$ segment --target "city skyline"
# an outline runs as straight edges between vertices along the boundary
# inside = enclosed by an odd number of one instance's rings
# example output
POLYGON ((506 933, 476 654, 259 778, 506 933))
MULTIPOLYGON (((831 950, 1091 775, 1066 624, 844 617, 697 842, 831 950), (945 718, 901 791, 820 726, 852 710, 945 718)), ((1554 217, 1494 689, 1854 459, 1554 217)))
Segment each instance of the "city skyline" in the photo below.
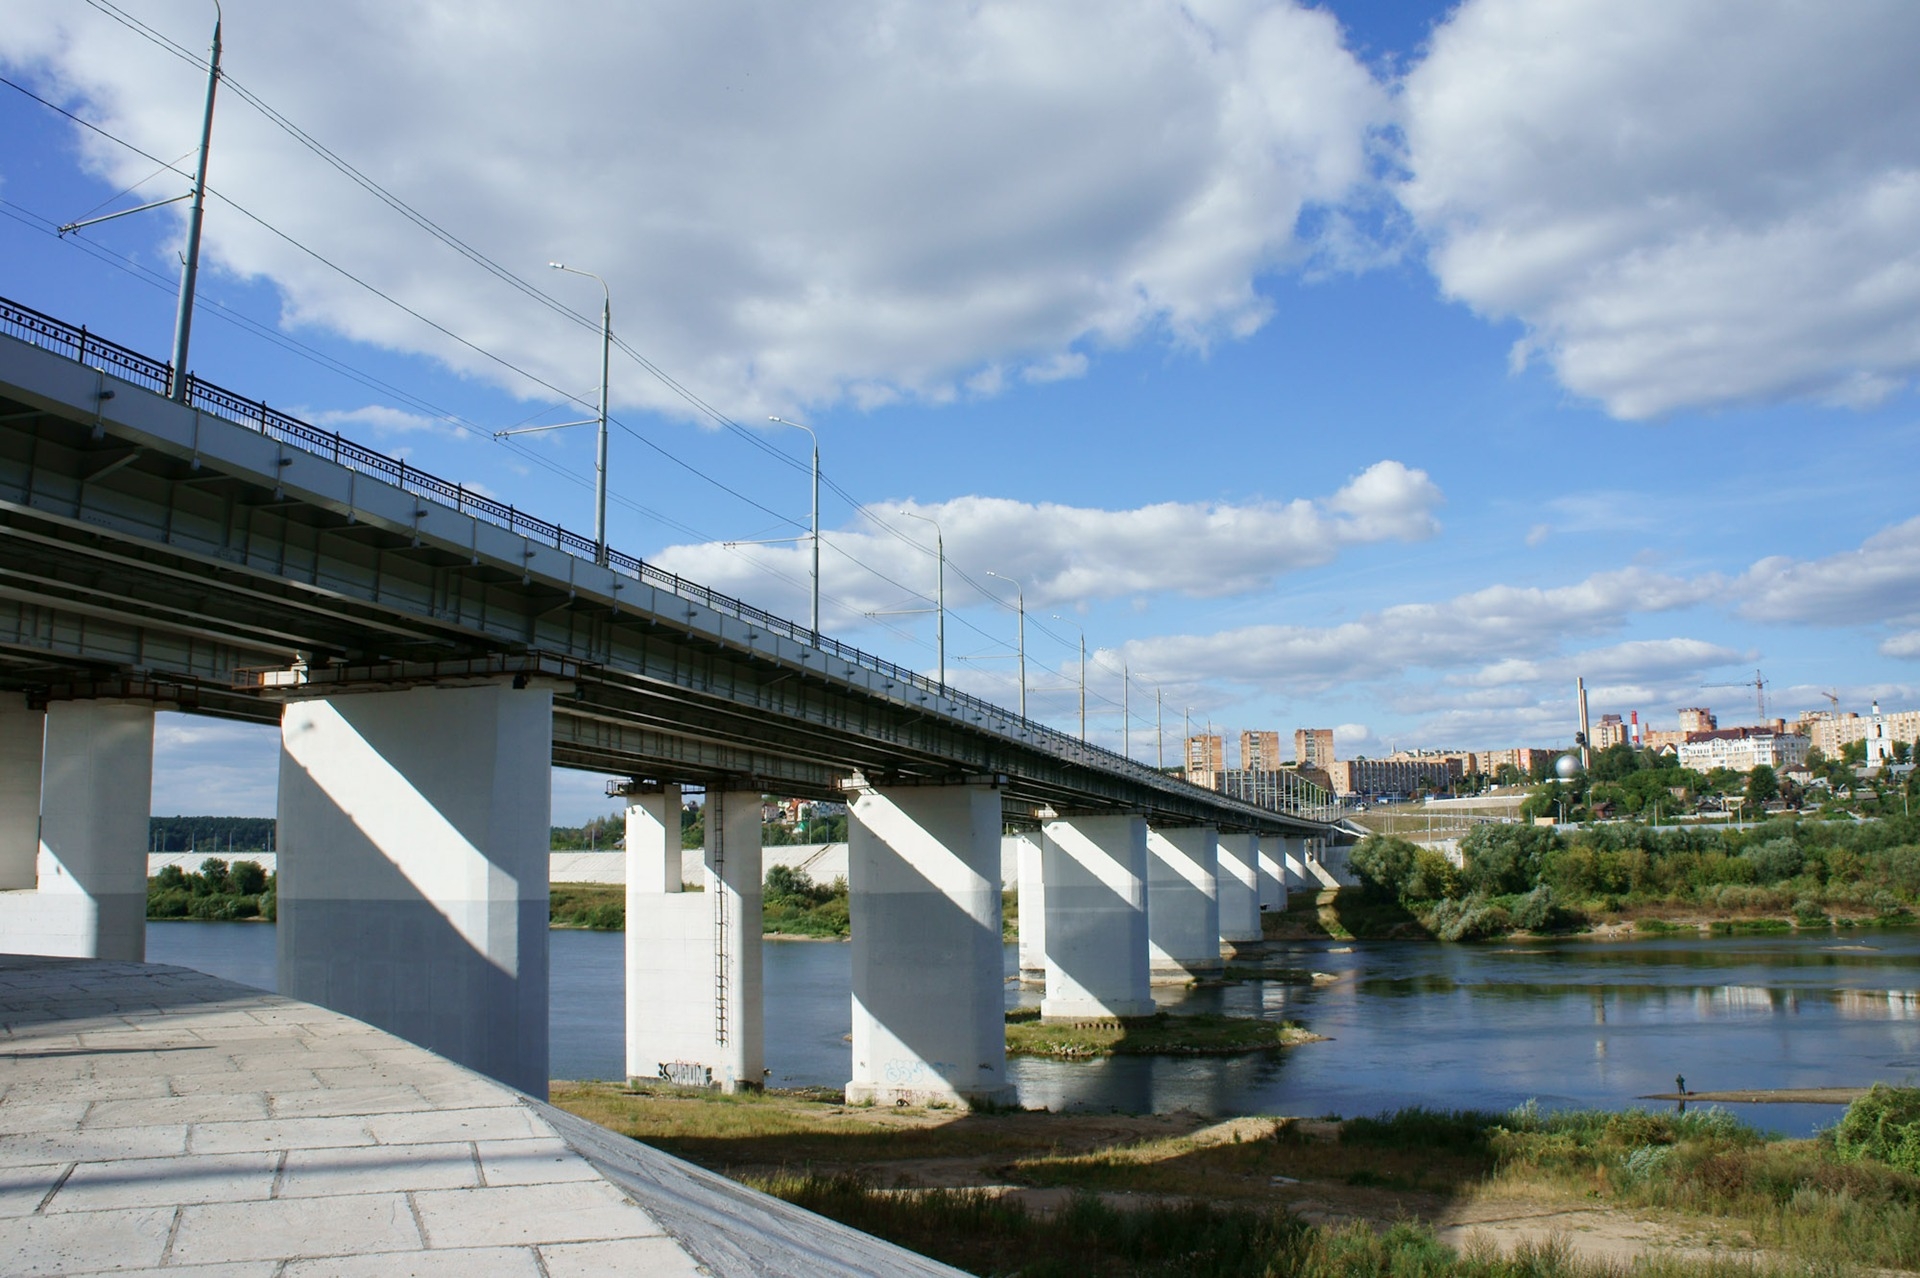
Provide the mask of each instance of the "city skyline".
MULTIPOLYGON (((1736 683, 1764 670, 1771 713, 1920 706, 1920 536, 1913 376, 1920 367, 1920 94, 1900 53, 1920 42, 1920 15, 1894 5, 1833 12, 1679 4, 1645 12, 1519 3, 1000 7, 825 5, 802 16, 712 5, 542 13, 481 3, 451 26, 406 3, 312 11, 230 0, 193 367, 205 377, 586 530, 592 432, 493 443, 492 430, 578 419, 597 394, 599 289, 545 269, 558 260, 607 277, 615 332, 688 394, 615 355, 612 543, 790 617, 808 615, 807 546, 746 544, 806 531, 806 437, 764 419, 804 421, 821 439, 824 628, 916 669, 934 669, 932 519, 947 553, 949 679, 1010 706, 1018 701, 1015 595, 1026 604, 1027 692, 1035 716, 1072 731, 1085 629, 1089 736, 1152 762, 1156 692, 1167 738, 1210 719, 1220 731, 1333 725, 1342 758, 1413 744, 1474 749, 1571 743, 1573 676, 1586 675, 1594 709, 1652 719, 1698 704, 1743 723, 1736 683), (260 110, 257 102, 546 299, 508 283, 394 210, 260 110), (460 342, 347 280, 352 271, 460 342)), ((22 0, 1 35, 0 293, 154 355, 170 345, 178 205, 58 238, 52 226, 177 193, 164 169, 195 142, 211 5, 181 0, 132 7, 22 0)), ((167 714, 160 725, 156 811, 272 811, 273 734, 167 714)), ((608 806, 594 777, 559 778, 554 818, 571 824, 608 806)))

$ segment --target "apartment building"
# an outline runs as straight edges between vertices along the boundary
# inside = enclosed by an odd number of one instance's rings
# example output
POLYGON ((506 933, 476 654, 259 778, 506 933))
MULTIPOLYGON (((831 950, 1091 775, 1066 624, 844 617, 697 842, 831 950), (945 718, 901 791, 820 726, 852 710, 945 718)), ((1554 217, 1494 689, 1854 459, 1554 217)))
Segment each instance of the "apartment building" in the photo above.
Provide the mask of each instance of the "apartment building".
POLYGON ((1223 737, 1218 734, 1201 734, 1186 738, 1184 760, 1185 777, 1189 782, 1210 789, 1215 788, 1215 778, 1225 770, 1223 737))
POLYGON ((1332 729, 1320 728, 1309 729, 1304 728, 1294 730, 1294 759, 1296 767, 1325 769, 1335 760, 1334 734, 1332 729))
POLYGON ((1775 732, 1770 729, 1730 728, 1689 734, 1689 739, 1678 746, 1678 762, 1683 767, 1703 773, 1719 768, 1745 773, 1763 764, 1777 770, 1799 766, 1805 762, 1811 743, 1806 736, 1775 732))
POLYGON ((1351 795, 1409 794, 1422 787, 1447 789, 1460 774, 1458 758, 1442 759, 1395 759, 1334 761, 1326 767, 1335 794, 1343 797, 1351 795))
POLYGON ((1280 754, 1280 737, 1278 731, 1243 731, 1240 735, 1239 768, 1243 770, 1270 772, 1278 771, 1282 765, 1280 754))

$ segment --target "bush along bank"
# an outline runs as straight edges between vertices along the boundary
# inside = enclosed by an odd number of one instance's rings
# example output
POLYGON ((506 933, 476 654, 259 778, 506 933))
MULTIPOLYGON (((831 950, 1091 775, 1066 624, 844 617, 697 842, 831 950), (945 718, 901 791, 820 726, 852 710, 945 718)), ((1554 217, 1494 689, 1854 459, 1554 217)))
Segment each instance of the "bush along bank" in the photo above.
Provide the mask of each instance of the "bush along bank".
POLYGON ((1499 936, 1514 931, 1569 931, 1610 920, 1635 919, 1652 930, 1671 916, 1758 923, 1772 918, 1782 927, 1911 922, 1920 899, 1920 820, 1893 818, 1871 822, 1774 821, 1746 830, 1653 827, 1631 823, 1596 825, 1563 834, 1547 826, 1485 825, 1473 829, 1459 844, 1465 865, 1457 868, 1439 853, 1393 836, 1371 836, 1355 848, 1351 862, 1369 896, 1404 909, 1430 934, 1451 941, 1499 936))
POLYGON ((147 918, 156 920, 187 919, 207 921, 276 920, 277 875, 269 875, 258 862, 243 859, 230 864, 221 858, 206 858, 197 872, 186 872, 175 866, 167 866, 148 880, 147 918))

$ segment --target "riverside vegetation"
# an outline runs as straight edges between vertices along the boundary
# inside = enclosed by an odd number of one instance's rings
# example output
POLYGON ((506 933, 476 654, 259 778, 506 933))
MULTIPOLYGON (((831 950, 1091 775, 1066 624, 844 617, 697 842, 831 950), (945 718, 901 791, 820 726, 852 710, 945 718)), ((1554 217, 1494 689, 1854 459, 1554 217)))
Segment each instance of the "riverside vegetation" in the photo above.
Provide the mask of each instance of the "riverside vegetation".
POLYGON ((1854 1102, 1833 1130, 1808 1140, 1763 1136, 1716 1108, 1674 1112, 1543 1111, 1531 1103, 1507 1114, 1411 1109, 1375 1118, 1203 1120, 1189 1114, 1146 1116, 882 1109, 845 1106, 825 1093, 714 1097, 595 1084, 554 1084, 554 1102, 591 1120, 976 1274, 1051 1278, 1070 1274, 1448 1278, 1600 1278, 1604 1275, 1829 1275, 1920 1268, 1920 1090, 1878 1086, 1854 1102))
POLYGON ((1892 816, 1865 822, 1780 819, 1744 830, 1651 826, 1634 823, 1592 825, 1564 834, 1549 827, 1513 824, 1477 826, 1460 843, 1465 868, 1454 866, 1442 855, 1401 838, 1375 835, 1356 846, 1350 860, 1371 901, 1357 913, 1367 930, 1348 929, 1355 936, 1432 936, 1464 941, 1523 931, 1571 931, 1629 919, 1645 930, 1659 930, 1681 919, 1735 926, 1846 926, 1910 924, 1920 895, 1920 819, 1892 816))
POLYGON ((277 919, 276 898, 277 876, 268 874, 258 862, 243 859, 230 864, 225 859, 210 857, 203 860, 198 872, 186 872, 176 866, 166 866, 148 880, 147 916, 151 919, 192 919, 206 921, 224 921, 258 919, 271 922, 277 919))

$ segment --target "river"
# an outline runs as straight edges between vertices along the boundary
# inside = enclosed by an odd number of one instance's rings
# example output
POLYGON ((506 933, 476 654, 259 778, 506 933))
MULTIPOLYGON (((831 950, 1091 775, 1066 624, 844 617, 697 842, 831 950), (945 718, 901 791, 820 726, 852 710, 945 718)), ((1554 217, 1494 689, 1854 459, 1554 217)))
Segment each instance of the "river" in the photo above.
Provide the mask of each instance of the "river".
MULTIPOLYGON (((1305 942, 1278 948, 1273 963, 1325 974, 1317 984, 1258 982, 1156 994, 1164 1008, 1294 1018, 1328 1039, 1272 1055, 1225 1058, 1114 1058, 1097 1061, 1011 1060, 1009 1076, 1025 1106, 1152 1112, 1188 1109, 1205 1114, 1372 1114, 1408 1105, 1501 1110, 1534 1098, 1546 1107, 1625 1107, 1645 1093, 1670 1091, 1677 1073, 1695 1090, 1836 1086, 1920 1077, 1920 934, 1895 931, 1730 938, 1569 939, 1494 945, 1305 942)), ((849 1075, 850 950, 837 942, 768 941, 765 946, 766 1058, 772 1086, 840 1085, 849 1075)), ((554 1077, 607 1078, 622 1073, 621 934, 557 930, 552 933, 551 1060, 554 1077)), ((158 922, 148 925, 148 959, 195 968, 262 988, 274 988, 274 929, 265 924, 158 922)), ((1832 1105, 1731 1106, 1758 1128, 1805 1135, 1839 1117, 1832 1105)), ((1038 993, 1008 981, 1008 1005, 1037 1001, 1038 993)))

